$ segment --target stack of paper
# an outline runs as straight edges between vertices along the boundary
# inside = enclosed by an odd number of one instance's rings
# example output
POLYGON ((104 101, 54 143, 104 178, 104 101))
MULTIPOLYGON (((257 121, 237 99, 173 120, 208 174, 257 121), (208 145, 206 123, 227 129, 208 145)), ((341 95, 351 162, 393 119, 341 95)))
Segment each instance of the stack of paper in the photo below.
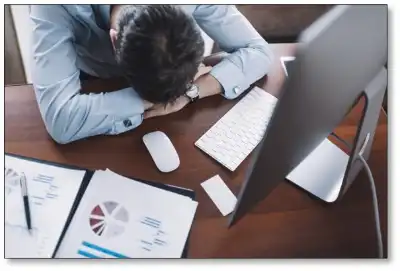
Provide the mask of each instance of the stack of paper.
POLYGON ((6 155, 5 158, 5 258, 50 258, 53 254, 77 194, 85 173, 85 171, 66 169, 21 159, 6 155), (22 171, 27 179, 27 186, 28 190, 32 223, 32 230, 29 234, 27 227, 20 185, 20 178, 22 171))
POLYGON ((181 257, 194 217, 198 203, 190 198, 123 177, 113 172, 108 170, 95 172, 74 216, 61 245, 56 257, 61 258, 177 258, 181 257))

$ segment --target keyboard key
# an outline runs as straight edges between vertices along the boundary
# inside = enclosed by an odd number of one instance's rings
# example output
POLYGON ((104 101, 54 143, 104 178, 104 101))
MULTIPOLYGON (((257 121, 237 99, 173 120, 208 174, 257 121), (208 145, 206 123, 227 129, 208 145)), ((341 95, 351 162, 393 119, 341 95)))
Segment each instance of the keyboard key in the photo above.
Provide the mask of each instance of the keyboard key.
POLYGON ((254 150, 253 149, 255 146, 249 142, 250 143, 246 144, 245 149, 248 151, 254 150))

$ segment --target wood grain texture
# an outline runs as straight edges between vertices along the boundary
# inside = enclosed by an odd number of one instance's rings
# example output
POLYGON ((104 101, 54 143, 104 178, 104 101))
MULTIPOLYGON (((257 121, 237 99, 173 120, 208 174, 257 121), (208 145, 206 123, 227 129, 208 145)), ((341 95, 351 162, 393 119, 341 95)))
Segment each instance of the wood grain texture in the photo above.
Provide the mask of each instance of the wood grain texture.
POLYGON ((4 65, 4 79, 5 85, 22 84, 26 84, 26 78, 24 69, 20 50, 16 32, 10 5, 4 5, 4 47, 4 52, 5 56, 4 65))
POLYGON ((312 4, 302 4, 298 5, 294 4, 288 4, 284 5, 280 4, 241 4, 236 5, 238 9, 250 22, 261 35, 269 42, 279 42, 279 40, 284 40, 288 38, 292 38, 294 43, 300 33, 313 23, 317 19, 330 9, 334 5, 312 4))
MULTIPOLYGON (((218 173, 234 193, 238 192, 248 165, 249 159, 245 160, 235 172, 229 172, 194 146, 194 142, 233 106, 238 101, 229 101, 217 96, 202 100, 175 114, 147 120, 135 130, 118 136, 99 136, 82 140, 66 145, 59 145, 53 142, 46 131, 38 109, 32 87, 28 85, 5 88, 5 152, 94 169, 110 169, 120 174, 194 189, 199 205, 190 239, 189 257, 194 258, 312 258, 316 257, 333 258, 341 257, 350 258, 357 257, 364 258, 377 257, 371 194, 366 174, 362 171, 342 200, 334 204, 329 205, 313 199, 284 180, 274 191, 235 226, 231 230, 227 228, 227 218, 223 217, 200 186, 201 182, 218 173), (154 130, 164 131, 170 138, 180 155, 181 165, 175 172, 165 174, 158 172, 141 139, 143 135, 154 130)), ((386 256, 387 237, 387 118, 382 114, 377 129, 369 163, 375 178, 379 201, 381 223, 386 256)), ((267 80, 259 82, 266 90, 276 95, 284 77, 279 61, 279 56, 292 54, 295 48, 293 44, 273 45, 276 56, 276 61, 267 80)), ((347 140, 351 140, 355 135, 362 104, 359 104, 335 131, 347 140)), ((107 84, 109 88, 112 83, 92 82, 92 88, 98 91, 107 84)))

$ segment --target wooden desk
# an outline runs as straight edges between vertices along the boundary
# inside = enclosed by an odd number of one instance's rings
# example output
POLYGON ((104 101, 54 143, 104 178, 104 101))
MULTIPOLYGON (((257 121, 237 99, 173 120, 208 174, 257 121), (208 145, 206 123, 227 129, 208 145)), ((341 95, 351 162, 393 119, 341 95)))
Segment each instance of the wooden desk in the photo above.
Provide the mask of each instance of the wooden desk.
MULTIPOLYGON (((189 257, 193 258, 226 257, 239 258, 368 257, 376 257, 376 245, 371 194, 366 174, 362 171, 341 202, 327 206, 313 199, 284 180, 272 193, 234 227, 227 230, 227 218, 221 216, 219 212, 200 186, 201 182, 216 174, 220 175, 230 188, 236 193, 238 192, 248 165, 248 159, 232 174, 194 146, 194 142, 233 106, 236 101, 225 100, 221 97, 212 97, 198 102, 173 115, 146 120, 142 125, 133 131, 117 136, 100 136, 86 139, 66 145, 57 145, 49 137, 42 122, 31 85, 21 86, 5 87, 5 151, 51 161, 95 169, 110 169, 121 174, 194 189, 199 205, 191 235, 189 257), (181 157, 181 164, 178 170, 169 174, 159 174, 141 140, 143 135, 154 130, 164 131, 171 139, 181 157)), ((379 201, 385 251, 386 256, 387 224, 387 119, 382 114, 379 122, 369 163, 375 177, 379 201)), ((335 132, 349 140, 355 135, 357 121, 361 109, 359 105, 335 132)), ((276 94, 284 76, 277 57, 274 67, 264 88, 270 92, 276 94)), ((294 45, 273 45, 276 56, 293 54, 294 45)), ((100 90, 104 83, 92 82, 92 89, 100 90)))

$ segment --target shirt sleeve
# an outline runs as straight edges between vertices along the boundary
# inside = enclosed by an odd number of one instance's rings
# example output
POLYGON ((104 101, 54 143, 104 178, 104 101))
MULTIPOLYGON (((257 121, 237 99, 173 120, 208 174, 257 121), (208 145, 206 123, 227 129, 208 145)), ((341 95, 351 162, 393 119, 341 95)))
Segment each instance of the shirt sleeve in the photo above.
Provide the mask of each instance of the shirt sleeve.
POLYGON ((223 50, 231 54, 225 58, 211 70, 210 74, 218 80, 223 89, 223 95, 229 99, 233 99, 237 97, 252 84, 264 76, 270 69, 273 59, 273 54, 268 44, 259 34, 250 23, 237 9, 234 5, 199 5, 193 13, 193 17, 199 25, 219 46, 223 50))
POLYGON ((127 88, 108 93, 94 94, 80 94, 81 84, 79 77, 80 72, 76 65, 77 54, 74 47, 73 25, 70 21, 71 17, 60 5, 31 5, 30 10, 30 17, 33 27, 31 44, 32 62, 32 81, 41 114, 47 130, 54 140, 60 143, 66 143, 83 138, 103 134, 110 135, 125 132, 138 126, 142 122, 144 109, 142 100, 132 88, 127 88))

